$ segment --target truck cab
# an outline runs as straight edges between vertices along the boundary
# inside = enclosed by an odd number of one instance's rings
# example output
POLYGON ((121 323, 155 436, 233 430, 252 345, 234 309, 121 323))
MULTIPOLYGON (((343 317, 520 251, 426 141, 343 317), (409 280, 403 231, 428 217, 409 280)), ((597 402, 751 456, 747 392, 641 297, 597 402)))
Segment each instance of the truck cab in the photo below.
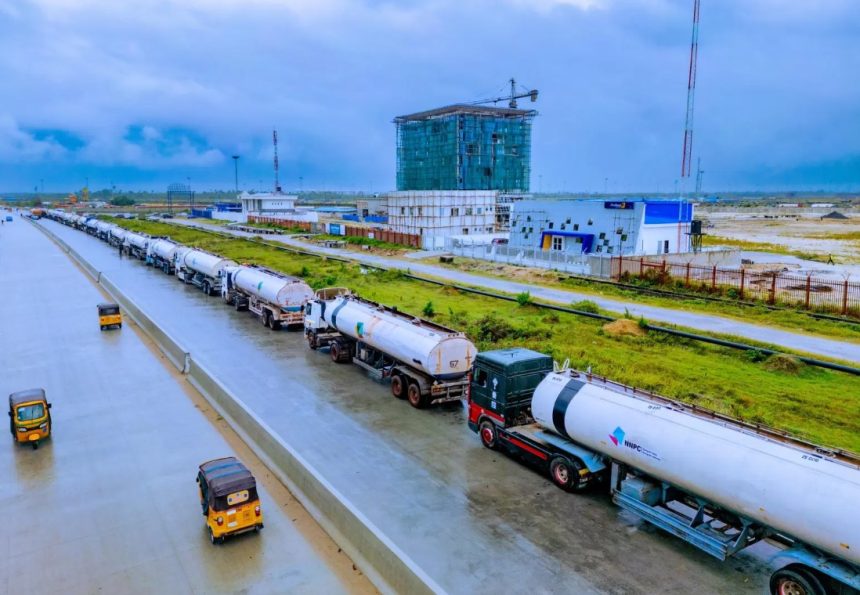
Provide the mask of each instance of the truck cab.
POLYGON ((547 374, 553 371, 553 361, 551 357, 525 348, 512 348, 479 353, 476 357, 470 386, 469 403, 469 428, 478 433, 482 420, 491 420, 505 428, 526 423, 531 420, 530 412, 531 400, 534 390, 547 374))

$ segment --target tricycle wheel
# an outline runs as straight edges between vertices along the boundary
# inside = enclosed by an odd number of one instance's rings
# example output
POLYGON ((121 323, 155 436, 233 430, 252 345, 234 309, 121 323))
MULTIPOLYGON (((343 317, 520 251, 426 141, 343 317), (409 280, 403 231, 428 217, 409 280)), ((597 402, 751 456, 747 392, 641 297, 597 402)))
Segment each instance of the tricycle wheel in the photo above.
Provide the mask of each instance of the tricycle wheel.
POLYGON ((38 448, 39 444, 38 441, 33 441, 32 444, 33 450, 39 449, 38 448))
POLYGON ((213 545, 217 545, 218 544, 223 543, 224 538, 220 537, 216 538, 213 531, 211 527, 209 527, 209 531, 210 541, 213 545))
POLYGON ((105 325, 100 325, 100 330, 103 331, 105 330, 105 325))

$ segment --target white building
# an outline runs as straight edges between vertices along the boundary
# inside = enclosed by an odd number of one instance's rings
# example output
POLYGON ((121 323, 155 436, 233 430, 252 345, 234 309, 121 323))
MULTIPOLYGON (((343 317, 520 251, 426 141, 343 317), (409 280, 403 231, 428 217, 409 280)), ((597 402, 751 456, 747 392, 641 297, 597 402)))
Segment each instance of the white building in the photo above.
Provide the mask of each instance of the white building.
POLYGON ((244 192, 238 196, 242 206, 242 213, 244 220, 248 221, 250 217, 264 217, 269 219, 280 220, 318 222, 318 215, 315 211, 296 207, 297 196, 278 193, 252 193, 244 192))
POLYGON ((439 190, 441 191, 399 191, 388 194, 388 221, 390 230, 398 232, 422 236, 422 246, 426 249, 443 248, 447 237, 466 235, 483 235, 490 236, 494 233, 496 224, 495 217, 498 191, 439 190))
POLYGON ((651 255, 684 252, 690 251, 690 224, 693 214, 693 205, 688 202, 631 199, 607 201, 599 200, 522 201, 513 203, 511 217, 510 245, 534 250, 563 252, 569 254, 651 255))

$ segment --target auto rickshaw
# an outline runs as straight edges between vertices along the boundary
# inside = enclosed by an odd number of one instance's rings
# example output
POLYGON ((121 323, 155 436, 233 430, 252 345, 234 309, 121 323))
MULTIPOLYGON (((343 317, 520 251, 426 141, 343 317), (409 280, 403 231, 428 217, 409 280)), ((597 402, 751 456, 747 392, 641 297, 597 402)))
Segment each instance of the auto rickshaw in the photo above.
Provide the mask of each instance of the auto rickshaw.
POLYGON ((98 310, 100 329, 103 331, 113 326, 122 329, 122 315, 120 311, 119 305, 111 303, 104 303, 97 306, 98 310))
POLYGON ((10 431, 14 440, 18 443, 30 443, 34 449, 38 448, 39 441, 46 439, 51 435, 52 425, 50 411, 51 405, 47 400, 45 392, 41 387, 12 393, 9 397, 9 405, 10 431))
POLYGON ((263 518, 254 476, 236 457, 226 457, 209 461, 200 465, 196 481, 199 486, 199 495, 202 512, 206 519, 210 540, 213 544, 222 543, 226 537, 250 531, 260 531, 263 527, 263 518))

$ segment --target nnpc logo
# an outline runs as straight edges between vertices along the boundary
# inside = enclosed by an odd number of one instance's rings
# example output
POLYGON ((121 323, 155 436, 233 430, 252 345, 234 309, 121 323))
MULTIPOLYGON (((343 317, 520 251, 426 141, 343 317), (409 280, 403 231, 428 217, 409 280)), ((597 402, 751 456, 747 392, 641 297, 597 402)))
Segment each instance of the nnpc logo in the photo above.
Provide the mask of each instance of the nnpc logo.
POLYGON ((619 425, 609 436, 610 440, 612 441, 615 446, 620 446, 619 445, 624 443, 625 433, 619 425))

